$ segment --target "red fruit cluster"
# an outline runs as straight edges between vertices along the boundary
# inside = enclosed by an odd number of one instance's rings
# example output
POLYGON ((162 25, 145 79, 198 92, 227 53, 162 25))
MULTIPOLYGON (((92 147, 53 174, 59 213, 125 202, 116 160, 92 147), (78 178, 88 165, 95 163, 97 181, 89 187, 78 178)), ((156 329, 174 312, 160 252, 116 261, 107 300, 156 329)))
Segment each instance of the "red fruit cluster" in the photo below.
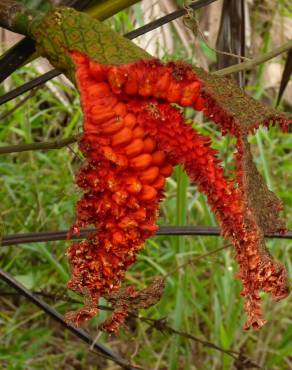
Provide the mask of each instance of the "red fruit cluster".
MULTIPOLYGON (((239 274, 244 286, 242 294, 246 299, 246 311, 249 317, 246 327, 259 327, 263 325, 258 294, 259 290, 271 291, 274 296, 285 296, 287 292, 284 269, 272 261, 262 246, 262 237, 255 221, 250 215, 243 195, 236 183, 225 178, 215 150, 211 148, 210 138, 199 134, 185 122, 180 109, 172 105, 189 106, 208 114, 201 83, 190 67, 184 64, 170 63, 164 66, 155 60, 120 66, 101 65, 89 60, 86 56, 73 52, 71 54, 77 69, 76 77, 79 85, 84 113, 84 134, 79 146, 86 158, 86 163, 77 175, 77 183, 84 191, 84 195, 77 205, 77 221, 72 230, 92 224, 99 229, 86 240, 72 245, 67 252, 73 269, 69 287, 90 297, 91 304, 70 316, 77 324, 96 315, 96 305, 100 296, 108 295, 119 288, 126 270, 134 261, 145 240, 155 233, 159 202, 163 197, 163 189, 166 177, 171 175, 173 166, 181 163, 191 178, 207 196, 209 203, 221 226, 224 236, 231 239, 236 248, 240 270, 239 274)), ((126 317, 126 307, 115 313, 103 328, 110 331, 116 330, 126 317)))
MULTIPOLYGON (((84 134, 80 142, 80 147, 87 161, 76 176, 77 183, 84 191, 84 195, 77 205, 77 222, 71 229, 76 232, 82 227, 92 224, 98 228, 98 233, 92 233, 87 240, 73 244, 67 252, 72 268, 72 277, 68 286, 76 291, 90 296, 90 306, 68 316, 77 323, 92 317, 97 312, 93 308, 100 297, 118 289, 128 267, 135 261, 137 252, 142 248, 144 241, 157 231, 156 220, 158 213, 158 203, 163 197, 162 189, 165 183, 165 178, 171 175, 173 167, 168 157, 159 147, 155 138, 149 135, 143 124, 139 123, 127 100, 119 98, 105 79, 107 75, 102 78, 100 69, 85 58, 75 54, 74 59, 77 66, 77 76, 85 115, 84 122, 84 134)), ((114 320, 105 327, 110 331, 118 326, 113 322, 123 321, 125 315, 115 313, 114 320)))

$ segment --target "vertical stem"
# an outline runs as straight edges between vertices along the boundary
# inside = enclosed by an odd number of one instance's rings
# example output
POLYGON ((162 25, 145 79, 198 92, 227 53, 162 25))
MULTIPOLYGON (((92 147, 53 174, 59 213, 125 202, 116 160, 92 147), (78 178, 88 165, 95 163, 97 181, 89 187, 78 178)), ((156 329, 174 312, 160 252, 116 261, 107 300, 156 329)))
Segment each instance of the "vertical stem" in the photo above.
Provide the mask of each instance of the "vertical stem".
MULTIPOLYGON (((176 223, 178 225, 182 225, 186 224, 187 218, 187 192, 189 181, 187 176, 184 172, 182 167, 177 168, 177 190, 176 223)), ((176 330, 180 330, 183 324, 183 320, 185 315, 184 310, 184 294, 186 287, 186 276, 183 269, 179 269, 178 276, 176 291, 176 295, 174 317, 174 325, 176 330)), ((179 350, 181 341, 181 337, 175 336, 172 340, 170 349, 169 364, 169 370, 177 370, 179 363, 179 350)), ((181 253, 185 252, 186 246, 185 242, 185 238, 180 236, 181 237, 177 237, 175 245, 176 247, 176 253, 181 253)), ((177 263, 180 264, 179 258, 177 263)))
POLYGON ((85 12, 94 18, 95 18, 101 21, 106 19, 119 12, 133 5, 134 4, 139 2, 141 0, 110 0, 108 1, 102 1, 92 5, 85 12))
MULTIPOLYGON (((273 191, 272 181, 271 180, 269 168, 266 158, 265 152, 262 140, 262 136, 260 130, 258 130, 255 135, 259 151, 260 157, 263 167, 264 176, 265 180, 267 183, 269 190, 273 191)), ((256 87, 255 99, 259 100, 262 96, 264 92, 263 84, 262 83, 262 79, 266 66, 265 64, 262 64, 259 69, 257 80, 256 87)), ((266 53, 270 46, 271 42, 271 38, 270 33, 266 33, 264 37, 263 44, 264 44, 261 52, 266 53)))

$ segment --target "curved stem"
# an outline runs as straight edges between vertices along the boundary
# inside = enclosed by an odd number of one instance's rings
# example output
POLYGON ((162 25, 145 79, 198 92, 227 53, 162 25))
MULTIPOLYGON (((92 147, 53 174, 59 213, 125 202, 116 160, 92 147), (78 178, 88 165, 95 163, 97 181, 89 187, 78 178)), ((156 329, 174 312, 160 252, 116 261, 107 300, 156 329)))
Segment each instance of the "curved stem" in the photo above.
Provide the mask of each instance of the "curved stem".
POLYGON ((285 43, 279 47, 274 49, 267 53, 258 56, 248 61, 246 61, 242 63, 236 64, 226 68, 214 72, 214 74, 221 76, 239 72, 242 71, 251 69, 256 66, 269 60, 291 49, 292 49, 292 40, 289 40, 289 41, 285 43))
POLYGON ((3 154, 13 153, 20 152, 36 150, 42 150, 59 149, 63 147, 73 143, 77 141, 77 137, 73 136, 65 139, 53 141, 54 142, 43 142, 27 144, 12 145, 0 147, 0 155, 3 154))

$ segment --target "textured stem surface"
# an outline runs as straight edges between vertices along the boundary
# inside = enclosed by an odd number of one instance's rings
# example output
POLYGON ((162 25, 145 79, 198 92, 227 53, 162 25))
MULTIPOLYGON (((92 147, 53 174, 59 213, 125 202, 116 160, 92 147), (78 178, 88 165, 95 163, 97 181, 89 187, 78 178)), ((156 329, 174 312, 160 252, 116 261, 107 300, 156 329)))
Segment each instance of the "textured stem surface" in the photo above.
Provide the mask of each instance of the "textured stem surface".
POLYGON ((291 49, 292 49, 292 40, 289 40, 289 41, 285 43, 279 47, 274 49, 267 53, 263 54, 260 55, 250 60, 224 68, 213 73, 219 76, 222 76, 242 71, 249 70, 260 64, 261 64, 291 49))
POLYGON ((0 26, 9 30, 26 35, 29 33, 29 29, 34 21, 42 14, 35 10, 28 9, 22 4, 16 1, 12 0, 0 0, 0 26))

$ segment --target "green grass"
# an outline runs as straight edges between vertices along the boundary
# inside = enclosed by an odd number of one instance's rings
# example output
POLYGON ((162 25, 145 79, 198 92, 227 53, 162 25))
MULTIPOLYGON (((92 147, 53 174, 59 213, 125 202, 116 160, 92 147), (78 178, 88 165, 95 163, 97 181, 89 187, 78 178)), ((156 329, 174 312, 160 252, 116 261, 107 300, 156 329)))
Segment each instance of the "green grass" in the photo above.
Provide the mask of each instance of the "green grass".
MULTIPOLYGON (((167 317, 170 325, 227 349, 241 351, 264 368, 270 370, 288 370, 292 368, 291 359, 292 348, 291 299, 275 303, 264 297, 264 309, 268 324, 259 332, 243 332, 242 327, 244 322, 243 305, 240 296, 240 282, 235 279, 237 268, 231 248, 197 260, 178 270, 179 265, 226 245, 222 238, 210 237, 172 237, 158 236, 148 241, 137 262, 127 274, 126 283, 133 284, 139 289, 145 288, 156 275, 167 275, 165 292, 160 302, 142 314, 155 318, 167 317)), ((76 153, 77 149, 74 144, 70 149, 28 152, 0 156, 0 213, 3 234, 50 230, 59 230, 68 228, 74 219, 74 206, 81 194, 74 184, 74 172, 81 163, 76 153)), ((12 370, 25 369, 113 369, 111 364, 90 351, 88 347, 49 319, 37 308, 21 297, 4 295, 13 291, 0 281, 0 368, 12 370)), ((113 337, 103 334, 99 340, 119 351, 127 358, 146 369, 198 369, 227 370, 232 368, 233 360, 228 356, 187 339, 162 333, 154 329, 150 331, 146 323, 129 321, 128 326, 113 337)), ((72 104, 65 105, 46 87, 37 91, 34 96, 0 123, 0 145, 36 142, 68 137, 80 131, 82 117, 76 92, 67 87, 55 84, 67 93, 72 104)), ((46 298, 61 314, 79 305, 71 302, 70 298, 79 299, 76 295, 65 290, 69 270, 65 252, 68 242, 51 242, 0 248, 1 268, 10 273, 31 290, 61 295, 65 298, 55 300, 46 298)), ((285 203, 283 215, 288 222, 288 227, 292 228, 292 177, 291 136, 281 133, 276 127, 268 131, 263 129, 259 130, 257 136, 250 138, 255 159, 259 169, 266 179, 270 187, 285 203)), ((171 179, 167 181, 166 198, 161 207, 160 224, 216 225, 215 220, 206 203, 205 198, 178 168, 171 179)), ((222 159, 231 172, 234 141, 227 137, 223 138, 212 123, 196 123, 195 127, 201 132, 212 136, 222 159)), ((272 254, 286 265, 290 276, 292 271, 291 259, 291 240, 269 240, 268 245, 272 254)), ((11 82, 12 86, 18 86, 35 74, 33 67, 26 67, 14 74, 11 82)), ((94 338, 97 334, 97 324, 107 315, 102 311, 100 316, 91 322, 89 330, 94 338)), ((259 76, 255 85, 248 87, 259 99, 263 93, 259 76)), ((0 114, 14 107, 14 100, 1 107, 0 114)), ((117 20, 122 28, 124 17, 117 20)), ((276 96, 269 96, 271 105, 276 96)))

